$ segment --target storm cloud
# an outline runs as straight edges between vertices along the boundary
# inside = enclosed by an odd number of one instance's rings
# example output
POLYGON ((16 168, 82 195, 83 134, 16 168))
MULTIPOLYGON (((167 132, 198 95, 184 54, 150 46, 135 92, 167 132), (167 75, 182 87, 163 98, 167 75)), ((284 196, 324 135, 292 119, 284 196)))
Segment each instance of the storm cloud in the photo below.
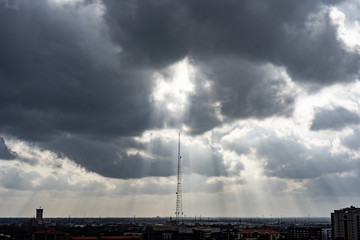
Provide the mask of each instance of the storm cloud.
POLYGON ((338 130, 350 125, 358 125, 360 122, 360 116, 356 113, 352 112, 347 109, 343 107, 336 107, 333 109, 318 109, 316 110, 314 118, 311 125, 311 130, 317 131, 320 130, 338 130))
POLYGON ((8 148, 3 137, 0 137, 0 159, 8 160, 15 159, 16 157, 16 153, 15 153, 8 148))
MULTIPOLYGON (((72 141, 73 138, 86 138, 92 136, 98 138, 110 138, 138 134, 149 127, 149 121, 151 108, 150 101, 150 89, 151 80, 144 76, 147 70, 122 68, 121 63, 117 58, 114 47, 106 36, 106 27, 102 25, 101 21, 80 14, 81 8, 88 7, 91 13, 91 5, 80 6, 71 11, 39 1, 32 2, 20 1, 17 9, 8 8, 0 6, 1 20, 0 29, 4 37, 1 38, 0 79, 2 87, 0 91, 1 101, 0 126, 1 132, 29 141, 34 142, 41 146, 61 152, 62 143, 48 146, 58 138, 63 139, 65 134, 70 139, 66 142, 79 145, 62 153, 72 156, 79 156, 83 151, 81 141, 72 141)), ((86 162, 77 161, 87 167, 86 162)), ((98 151, 104 153, 102 157, 107 158, 104 151, 98 151)), ((106 154, 115 155, 114 151, 106 154)), ((94 158, 90 157, 89 162, 94 158)))
POLYGON ((265 173, 271 176, 276 176, 281 178, 298 179, 316 178, 331 173, 339 173, 349 171, 352 167, 352 157, 347 154, 331 154, 327 147, 318 147, 306 148, 303 143, 299 142, 295 139, 288 138, 285 140, 275 139, 277 138, 261 142, 257 148, 258 156, 265 158, 265 173))
POLYGON ((352 134, 349 135, 342 138, 342 144, 349 148, 350 149, 355 150, 359 150, 360 148, 360 130, 358 129, 354 129, 352 134))
POLYGON ((270 189, 286 194, 294 192, 296 183, 312 197, 323 186, 323 195, 348 194, 344 191, 327 189, 327 185, 341 178, 342 184, 358 178, 359 123, 358 86, 360 59, 356 37, 357 11, 348 14, 351 9, 343 1, 251 0, 238 1, 192 0, 168 1, 163 0, 133 1, 100 0, 90 1, 19 1, 0 1, 0 166, 2 188, 20 191, 48 191, 58 183, 76 193, 82 188, 86 195, 107 194, 114 196, 133 194, 169 194, 176 173, 178 133, 185 137, 181 139, 183 167, 188 194, 202 192, 204 198, 209 199, 206 193, 221 193, 225 195, 232 191, 246 195, 251 182, 267 182, 270 189), (345 94, 332 93, 341 87, 354 90, 345 94), (65 172, 72 168, 77 171, 66 176, 65 172), (43 167, 50 173, 43 175, 43 167), (318 95, 321 101, 313 101, 318 95))
POLYGON ((257 62, 270 62, 279 66, 285 66, 296 81, 304 81, 325 84, 333 82, 350 80, 350 76, 358 74, 359 58, 358 54, 347 51, 337 37, 337 28, 330 20, 328 1, 319 1, 315 3, 311 1, 278 1, 270 2, 262 0, 254 1, 225 1, 220 4, 216 1, 148 1, 142 5, 138 0, 130 3, 118 1, 103 1, 107 8, 105 18, 110 27, 111 37, 124 48, 124 55, 141 63, 153 66, 162 66, 181 59, 187 55, 202 60, 215 57, 230 56, 242 57, 257 62))

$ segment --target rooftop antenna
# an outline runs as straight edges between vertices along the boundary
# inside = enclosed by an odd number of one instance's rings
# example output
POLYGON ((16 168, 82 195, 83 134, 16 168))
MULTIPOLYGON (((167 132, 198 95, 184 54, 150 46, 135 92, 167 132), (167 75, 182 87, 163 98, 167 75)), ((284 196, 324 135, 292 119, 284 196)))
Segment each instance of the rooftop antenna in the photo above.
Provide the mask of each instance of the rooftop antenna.
POLYGON ((179 226, 180 224, 183 216, 182 203, 182 194, 181 175, 181 164, 180 145, 180 134, 179 132, 178 149, 178 161, 177 178, 177 182, 176 201, 176 213, 175 211, 176 217, 176 222, 179 226))

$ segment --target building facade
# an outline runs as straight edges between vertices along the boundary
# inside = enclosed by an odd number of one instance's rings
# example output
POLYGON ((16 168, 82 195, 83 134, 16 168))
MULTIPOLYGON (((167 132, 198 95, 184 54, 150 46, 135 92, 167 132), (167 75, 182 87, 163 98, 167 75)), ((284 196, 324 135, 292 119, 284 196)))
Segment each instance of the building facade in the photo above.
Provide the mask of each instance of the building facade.
POLYGON ((280 237, 280 232, 268 229, 246 229, 239 232, 238 233, 238 239, 247 240, 278 240, 280 237))
POLYGON ((321 240, 322 238, 322 229, 321 227, 317 227, 301 226, 302 227, 296 226, 291 226, 287 228, 287 237, 290 239, 302 239, 321 240))
POLYGON ((40 209, 36 209, 36 219, 38 224, 40 225, 44 224, 43 215, 43 209, 39 208, 40 209))
POLYGON ((322 228, 321 230, 322 232, 321 231, 322 240, 332 240, 332 228, 322 228))
POLYGON ((331 214, 332 232, 333 236, 333 240, 341 240, 339 239, 348 240, 360 240, 360 208, 357 208, 353 206, 350 207, 338 210, 333 210, 335 211, 331 214))

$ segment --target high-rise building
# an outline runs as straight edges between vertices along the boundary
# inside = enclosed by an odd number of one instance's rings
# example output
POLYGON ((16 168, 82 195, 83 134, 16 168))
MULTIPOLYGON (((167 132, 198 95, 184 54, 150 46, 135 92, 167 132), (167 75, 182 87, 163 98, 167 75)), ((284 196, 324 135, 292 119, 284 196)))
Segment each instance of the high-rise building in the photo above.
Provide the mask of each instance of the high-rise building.
POLYGON ((360 240, 360 208, 357 208, 353 206, 350 207, 338 210, 334 210, 334 211, 331 215, 332 230, 333 238, 335 240, 341 240, 339 239, 348 240, 360 240))
POLYGON ((39 225, 42 225, 44 223, 43 218, 43 210, 42 208, 38 208, 37 210, 36 208, 36 219, 39 225))

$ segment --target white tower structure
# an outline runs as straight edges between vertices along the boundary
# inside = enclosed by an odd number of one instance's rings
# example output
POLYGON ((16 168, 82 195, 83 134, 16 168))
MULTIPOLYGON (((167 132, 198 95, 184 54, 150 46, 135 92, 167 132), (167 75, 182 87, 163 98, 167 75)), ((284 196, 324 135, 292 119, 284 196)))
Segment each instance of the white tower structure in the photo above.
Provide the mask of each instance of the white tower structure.
POLYGON ((177 182, 176 201, 176 213, 175 211, 176 217, 176 222, 178 225, 181 224, 183 216, 182 203, 182 194, 181 175, 181 164, 180 145, 180 134, 179 132, 178 149, 178 161, 177 178, 177 182))

